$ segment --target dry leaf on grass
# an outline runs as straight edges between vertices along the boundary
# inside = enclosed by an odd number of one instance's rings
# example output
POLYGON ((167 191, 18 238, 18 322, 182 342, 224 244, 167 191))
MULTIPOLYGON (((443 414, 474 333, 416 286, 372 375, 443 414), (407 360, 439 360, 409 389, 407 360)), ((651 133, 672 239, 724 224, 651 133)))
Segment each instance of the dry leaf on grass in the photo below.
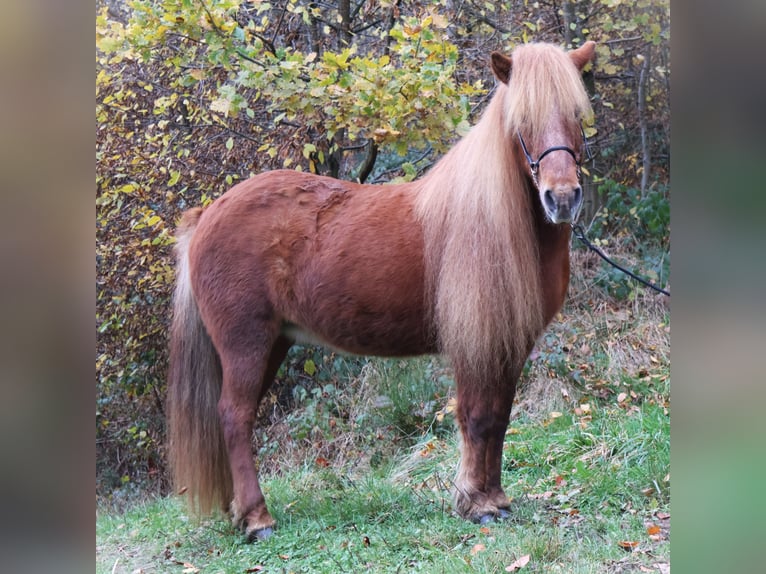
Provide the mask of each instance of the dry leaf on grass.
POLYGON ((505 572, 514 572, 522 568, 529 563, 530 559, 530 555, 528 554, 521 557, 505 568, 505 572))
POLYGON ((469 554, 474 555, 474 556, 480 552, 484 551, 486 548, 485 544, 477 543, 472 548, 469 554))

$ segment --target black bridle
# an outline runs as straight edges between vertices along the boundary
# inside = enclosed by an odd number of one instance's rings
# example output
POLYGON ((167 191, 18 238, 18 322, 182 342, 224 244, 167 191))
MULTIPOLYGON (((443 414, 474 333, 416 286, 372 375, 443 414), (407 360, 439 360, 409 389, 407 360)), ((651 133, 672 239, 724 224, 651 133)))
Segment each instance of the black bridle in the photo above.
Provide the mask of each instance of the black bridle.
MULTIPOLYGON (((521 133, 517 133, 522 149, 530 168, 531 175, 536 187, 539 189, 538 179, 537 179, 540 163, 544 157, 553 152, 558 151, 564 151, 570 154, 573 158, 575 162, 577 170, 577 177, 579 182, 581 175, 581 169, 582 161, 577 156, 576 152, 572 149, 566 146, 555 146, 545 149, 536 161, 534 160, 529 152, 521 133)), ((587 157, 587 161, 591 160, 592 156, 589 148, 587 144, 587 139, 583 128, 581 124, 580 129, 583 140, 583 147, 587 157)))

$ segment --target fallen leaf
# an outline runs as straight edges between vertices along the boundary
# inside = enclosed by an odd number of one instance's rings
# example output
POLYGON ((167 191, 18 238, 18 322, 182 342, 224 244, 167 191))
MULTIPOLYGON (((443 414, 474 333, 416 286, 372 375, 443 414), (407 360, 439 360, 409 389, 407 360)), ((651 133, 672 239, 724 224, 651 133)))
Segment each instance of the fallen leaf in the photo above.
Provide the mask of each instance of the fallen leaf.
POLYGON ((247 573, 259 572, 265 569, 262 565, 256 565, 256 566, 249 568, 248 568, 244 571, 247 573))
POLYGON ((522 568, 529 563, 530 559, 530 555, 528 554, 519 558, 511 564, 505 568, 505 572, 514 572, 522 568))
POLYGON ((616 544, 625 550, 631 550, 637 547, 639 543, 636 541, 620 541, 616 544))
POLYGON ((628 394, 624 392, 618 394, 617 399, 618 403, 621 403, 625 401, 628 396, 628 394))
POLYGON ((222 113, 227 117, 231 109, 231 102, 224 98, 219 98, 210 103, 210 109, 216 112, 222 113))
POLYGON ((665 512, 659 511, 655 514, 658 519, 662 520, 666 520, 670 518, 670 514, 665 512))
POLYGON ((551 419, 553 419, 558 418, 562 416, 562 414, 561 412, 553 411, 552 413, 551 411, 549 415, 551 419))
POLYGON ((656 525, 652 525, 648 527, 647 528, 647 534, 652 535, 660 534, 661 530, 660 526, 656 525))
POLYGON ((474 545, 470 551, 470 555, 475 555, 480 552, 484 551, 486 548, 485 544, 478 543, 474 545))
POLYGON ((369 547, 371 543, 369 538, 368 536, 364 536, 363 539, 363 544, 365 547, 369 547))
POLYGON ((482 527, 478 530, 483 534, 488 535, 490 534, 490 529, 486 527, 482 527))
POLYGON ((431 16, 434 27, 441 29, 443 29, 447 27, 449 23, 446 17, 442 15, 434 13, 431 16))
POLYGON ((329 461, 322 457, 318 457, 315 462, 316 462, 317 466, 324 467, 330 466, 329 465, 329 461))

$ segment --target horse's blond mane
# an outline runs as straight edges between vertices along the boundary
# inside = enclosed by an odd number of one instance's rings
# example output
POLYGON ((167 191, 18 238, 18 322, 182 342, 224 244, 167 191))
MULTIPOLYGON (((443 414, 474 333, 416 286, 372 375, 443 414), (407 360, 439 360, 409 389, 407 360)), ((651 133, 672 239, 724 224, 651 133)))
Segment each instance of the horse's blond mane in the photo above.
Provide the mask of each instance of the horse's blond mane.
POLYGON ((454 365, 477 377, 499 372, 505 366, 497 363, 509 360, 509 367, 520 368, 535 340, 544 328, 538 252, 533 217, 532 194, 514 156, 515 131, 522 129, 533 139, 546 127, 554 112, 575 122, 591 108, 578 72, 563 50, 551 46, 534 44, 520 47, 512 54, 513 68, 508 88, 501 83, 478 124, 419 182, 416 209, 424 230, 426 268, 429 285, 428 293, 441 350, 459 364, 454 365))

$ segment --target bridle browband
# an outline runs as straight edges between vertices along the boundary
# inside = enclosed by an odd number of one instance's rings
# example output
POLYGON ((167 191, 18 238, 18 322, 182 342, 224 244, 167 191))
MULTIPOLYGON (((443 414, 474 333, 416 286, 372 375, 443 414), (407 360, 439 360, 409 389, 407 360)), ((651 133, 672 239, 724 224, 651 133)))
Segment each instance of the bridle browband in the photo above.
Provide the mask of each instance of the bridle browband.
MULTIPOLYGON (((536 187, 539 187, 537 176, 538 175, 540 163, 544 157, 553 152, 558 151, 564 151, 570 154, 573 158, 575 162, 577 170, 577 177, 579 182, 581 175, 581 169, 582 161, 577 156, 576 152, 572 149, 566 146, 555 146, 548 148, 540 155, 535 162, 531 156, 520 131, 517 133, 522 149, 530 168, 531 175, 536 187)), ((585 150, 588 160, 592 159, 583 127, 581 124, 580 128, 583 140, 583 149, 585 150)))

